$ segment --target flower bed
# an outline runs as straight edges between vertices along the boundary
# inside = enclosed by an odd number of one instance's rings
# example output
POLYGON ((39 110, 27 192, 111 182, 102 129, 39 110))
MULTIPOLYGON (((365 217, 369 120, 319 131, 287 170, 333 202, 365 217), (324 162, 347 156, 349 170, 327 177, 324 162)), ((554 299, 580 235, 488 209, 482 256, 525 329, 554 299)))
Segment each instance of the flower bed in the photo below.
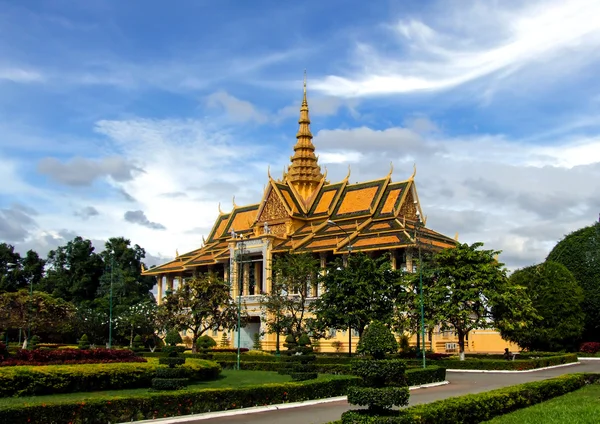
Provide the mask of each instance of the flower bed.
POLYGON ((14 353, 14 355, 0 362, 0 366, 29 366, 52 365, 77 364, 107 363, 124 362, 146 362, 146 359, 140 357, 134 352, 128 349, 101 349, 65 349, 47 350, 43 349, 27 350, 20 349, 14 353))
MULTIPOLYGON (((88 365, 64 365, 27 367, 23 366, 0 368, 0 397, 41 395, 115 389, 150 387, 151 381, 155 376, 157 365, 154 361, 153 363, 96 364, 88 365)), ((194 360, 185 365, 192 380, 199 381, 216 379, 222 369, 215 363, 206 361, 194 360)))
POLYGON ((393 411, 385 415, 369 415, 367 411, 350 411, 343 414, 341 424, 359 424, 363 423, 374 424, 426 424, 430 423, 443 424, 452 424, 460 422, 478 423, 489 420, 494 417, 536 404, 555 397, 574 391, 589 383, 600 381, 600 374, 572 374, 551 379, 523 384, 476 394, 461 396, 438 401, 432 403, 413 406, 400 411, 393 411))
POLYGON ((12 405, 0 410, 3 422, 12 423, 59 423, 80 422, 92 423, 123 422, 150 419, 248 407, 331 397, 345 394, 349 385, 356 384, 357 377, 330 377, 305 382, 276 384, 230 389, 194 389, 190 388, 168 393, 150 392, 140 395, 124 395, 110 399, 91 399, 84 402, 79 401, 75 402, 64 401, 53 404, 12 405))

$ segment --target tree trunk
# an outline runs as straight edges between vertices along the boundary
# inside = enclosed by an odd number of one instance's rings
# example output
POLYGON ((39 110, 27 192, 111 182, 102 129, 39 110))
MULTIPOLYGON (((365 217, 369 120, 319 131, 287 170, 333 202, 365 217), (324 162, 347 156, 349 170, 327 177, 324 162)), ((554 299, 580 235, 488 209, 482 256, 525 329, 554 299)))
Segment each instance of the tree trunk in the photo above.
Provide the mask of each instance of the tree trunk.
POLYGON ((130 340, 130 348, 133 347, 133 342, 134 326, 132 325, 131 324, 130 340))
POLYGON ((459 342, 459 350, 460 360, 463 361, 465 360, 465 336, 464 331, 460 330, 458 331, 457 331, 459 342))
POLYGON ((25 336, 23 341, 22 348, 24 350, 26 350, 28 347, 28 341, 27 336, 25 336))
POLYGON ((419 353, 421 349, 420 348, 420 335, 421 335, 419 331, 417 331, 416 336, 416 349, 417 353, 419 353))
POLYGON ((193 333, 192 342, 192 352, 193 354, 197 353, 197 347, 196 343, 199 336, 197 333, 193 333))

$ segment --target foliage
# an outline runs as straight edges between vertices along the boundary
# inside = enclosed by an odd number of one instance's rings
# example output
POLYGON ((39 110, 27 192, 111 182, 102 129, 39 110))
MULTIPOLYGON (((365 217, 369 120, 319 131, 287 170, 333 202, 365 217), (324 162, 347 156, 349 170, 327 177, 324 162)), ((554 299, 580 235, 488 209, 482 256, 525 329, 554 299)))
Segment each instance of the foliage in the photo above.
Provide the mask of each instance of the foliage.
POLYGON ((25 288, 30 284, 36 289, 44 273, 44 268, 45 262, 35 251, 31 250, 27 251, 26 255, 23 259, 19 253, 14 251, 14 246, 4 243, 0 243, 0 291, 16 291, 20 289, 25 288), (13 264, 11 267, 7 264, 13 264))
POLYGON ((180 343, 182 343, 182 339, 180 333, 176 329, 172 329, 167 332, 165 339, 165 343, 170 346, 175 346, 180 343))
POLYGON ((230 294, 230 289, 226 282, 213 273, 186 280, 185 284, 180 285, 175 293, 167 297, 159 308, 159 314, 170 327, 188 331, 192 333, 192 352, 196 352, 196 343, 199 337, 209 330, 232 330, 237 324, 237 308, 230 294))
POLYGON ((152 379, 152 388, 155 390, 177 390, 185 388, 189 382, 189 378, 161 378, 157 377, 157 378, 152 379))
POLYGON ((7 422, 63 422, 65 417, 74 422, 126 422, 163 417, 241 408, 269 404, 276 404, 337 396, 345 394, 349 385, 356 382, 356 377, 330 377, 304 383, 287 383, 245 387, 207 390, 200 388, 187 388, 179 391, 166 393, 158 392, 130 395, 123 395, 109 399, 96 397, 80 401, 65 401, 45 404, 39 403, 14 405, 3 408, 3 419, 7 422))
MULTIPOLYGON (((310 339, 307 334, 304 333, 299 336, 295 346, 287 351, 287 356, 281 358, 284 364, 284 366, 279 370, 280 374, 289 374, 292 378, 293 381, 302 381, 315 379, 319 376, 314 365, 316 358, 313 352, 310 339)), ((292 337, 290 334, 288 337, 292 337)))
POLYGON ((571 374, 555 378, 522 384, 481 393, 449 398, 430 403, 417 405, 398 411, 392 411, 384 416, 374 417, 362 411, 350 411, 342 414, 342 423, 397 424, 423 424, 427 423, 450 424, 461 422, 477 423, 486 421, 497 416, 551 399, 576 390, 597 379, 598 375, 571 374), (468 421, 465 421, 466 415, 468 413, 468 421))
POLYGON ((311 288, 318 284, 320 266, 320 262, 307 252, 302 254, 286 254, 275 258, 272 263, 271 278, 271 291, 260 298, 261 307, 267 317, 266 325, 268 333, 278 333, 291 334, 295 339, 306 330, 306 316, 308 312, 307 299, 310 295, 311 288))
POLYGON ((79 338, 78 345, 79 349, 89 349, 90 347, 90 343, 87 335, 85 334, 83 334, 80 339, 79 338))
POLYGON ((31 338, 31 340, 28 344, 28 348, 34 350, 39 348, 39 343, 41 342, 41 338, 37 335, 33 335, 31 338))
POLYGON ((600 343, 598 342, 586 342, 581 345, 579 349, 580 352, 589 353, 596 353, 600 352, 600 343))
POLYGON ((196 343, 197 349, 203 350, 207 350, 217 346, 217 344, 215 340, 211 337, 207 335, 202 335, 204 336, 199 337, 196 343))
MULTIPOLYGON (((555 354, 557 356, 545 356, 537 358, 519 359, 513 361, 486 359, 468 359, 463 361, 455 359, 444 359, 435 361, 435 364, 448 369, 461 369, 484 370, 503 370, 520 371, 529 370, 577 362, 578 359, 576 354, 565 354, 561 355, 555 354)), ((409 364, 418 365, 421 361, 407 361, 409 364)))
POLYGON ((134 351, 138 351, 143 349, 143 341, 141 336, 140 335, 136 335, 133 340, 133 349, 134 351))
POLYGON ((411 387, 416 386, 438 382, 442 382, 446 380, 446 368, 435 366, 427 366, 427 368, 411 368, 407 369, 406 374, 407 385, 411 387))
POLYGON ((226 332, 223 332, 221 338, 219 345, 219 347, 224 348, 228 348, 229 346, 229 341, 226 332))
POLYGON ((399 348, 402 353, 406 353, 410 351, 410 346, 409 339, 408 335, 404 334, 402 334, 399 338, 399 348))
POLYGON ((501 263, 494 257, 501 252, 490 250, 480 250, 484 243, 458 244, 453 248, 445 249, 433 256, 433 264, 435 273, 428 285, 431 289, 428 297, 432 303, 437 304, 436 317, 443 329, 450 328, 457 333, 461 359, 464 359, 465 337, 471 330, 495 327, 505 331, 530 325, 536 317, 534 310, 524 288, 510 283, 506 276, 506 271, 501 263))
POLYGON ((27 328, 30 326, 32 334, 40 331, 49 332, 53 331, 59 333, 67 331, 70 327, 71 321, 74 314, 74 309, 73 305, 61 299, 55 298, 45 293, 36 291, 31 294, 25 290, 21 290, 14 292, 0 293, 0 328, 27 328))
POLYGON ((542 264, 531 266, 518 270, 511 275, 510 282, 515 285, 525 287, 528 295, 539 317, 532 326, 517 326, 501 331, 502 338, 517 343, 521 348, 533 351, 558 351, 563 350, 576 351, 583 329, 585 317, 581 308, 583 293, 572 274, 564 265, 554 262, 548 261, 542 264))
POLYGON ((336 353, 340 353, 342 351, 343 343, 341 342, 342 341, 336 340, 332 342, 331 345, 335 350, 336 353))
POLYGON ((394 336, 388 327, 380 321, 374 321, 367 327, 359 341, 356 352, 373 356, 376 359, 383 359, 386 353, 394 353, 398 351, 398 344, 394 336))
POLYGON ((75 363, 97 363, 120 362, 147 362, 144 358, 138 357, 133 351, 126 349, 92 349, 88 350, 74 349, 56 349, 52 350, 46 349, 30 350, 20 349, 15 352, 14 356, 3 362, 0 365, 5 366, 36 365, 49 365, 75 363))
POLYGON ((261 337, 260 333, 254 333, 253 336, 253 348, 257 350, 261 350, 262 348, 262 344, 261 337))
MULTIPOLYGON (((113 364, 57 365, 42 367, 16 367, 0 368, 0 397, 15 396, 34 396, 64 393, 149 387, 158 367, 154 363, 132 363, 120 364, 112 363, 113 364)), ((195 381, 213 380, 217 378, 221 370, 217 364, 207 361, 195 360, 184 366, 186 374, 195 381)))
POLYGON ((154 332, 154 325, 157 309, 157 305, 152 299, 147 299, 139 303, 127 307, 118 315, 114 321, 115 329, 119 335, 126 336, 129 340, 129 346, 133 348, 134 338, 134 332, 143 335, 152 335, 154 332))
POLYGON ((600 222, 595 224, 575 231, 568 235, 555 246, 548 256, 546 260, 560 263, 567 267, 573 274, 576 280, 583 290, 584 294, 584 299, 582 303, 582 309, 586 317, 583 336, 583 340, 600 342, 600 222))
POLYGON ((295 336, 291 334, 288 334, 286 337, 284 344, 284 347, 289 351, 293 350, 297 345, 297 343, 295 339, 295 336))
POLYGON ((376 320, 391 324, 394 312, 394 305, 402 302, 405 291, 402 286, 402 272, 392 270, 388 255, 374 259, 363 253, 359 252, 348 255, 346 266, 341 258, 337 259, 328 269, 323 279, 324 293, 312 304, 311 309, 316 316, 315 326, 314 330, 324 335, 327 328, 346 329, 353 328, 361 337, 366 325, 376 320))

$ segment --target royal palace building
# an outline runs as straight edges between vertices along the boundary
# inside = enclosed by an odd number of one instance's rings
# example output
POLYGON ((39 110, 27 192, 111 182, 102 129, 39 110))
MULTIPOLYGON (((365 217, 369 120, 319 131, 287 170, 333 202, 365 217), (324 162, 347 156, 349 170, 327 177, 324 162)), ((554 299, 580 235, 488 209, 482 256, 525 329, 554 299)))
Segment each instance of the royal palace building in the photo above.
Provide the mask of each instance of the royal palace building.
MULTIPOLYGON (((349 183, 350 171, 342 181, 331 183, 319 164, 312 138, 305 82, 300 112, 299 127, 290 162, 280 179, 274 179, 268 171, 268 181, 262 198, 258 203, 244 206, 235 205, 230 212, 224 212, 219 208, 219 214, 209 234, 198 249, 179 255, 172 261, 144 271, 144 275, 157 276, 157 302, 161 303, 166 290, 172 290, 174 285, 184 283, 185 279, 201 273, 214 272, 231 282, 232 296, 238 298, 240 286, 251 322, 242 330, 241 347, 251 347, 254 334, 264 331, 259 295, 270 292, 270 265, 273 257, 280 254, 309 252, 319 258, 323 269, 337 256, 359 251, 376 256, 389 253, 394 268, 414 271, 413 260, 417 245, 432 251, 455 246, 456 241, 427 227, 416 188, 415 169, 407 180, 392 182, 392 170, 381 179, 353 184, 349 183), (240 280, 236 263, 241 257, 242 261, 242 284, 234 284, 240 280)), ((274 349, 274 336, 266 334, 263 338, 263 348, 274 349)), ((310 297, 318 297, 322 287, 312 286, 310 297)), ((347 343, 347 337, 340 331, 339 340, 347 343)), ((232 346, 237 346, 235 337, 231 337, 232 346)), ((430 338, 431 348, 437 347, 430 338)), ((222 334, 212 333, 216 339, 222 334)))

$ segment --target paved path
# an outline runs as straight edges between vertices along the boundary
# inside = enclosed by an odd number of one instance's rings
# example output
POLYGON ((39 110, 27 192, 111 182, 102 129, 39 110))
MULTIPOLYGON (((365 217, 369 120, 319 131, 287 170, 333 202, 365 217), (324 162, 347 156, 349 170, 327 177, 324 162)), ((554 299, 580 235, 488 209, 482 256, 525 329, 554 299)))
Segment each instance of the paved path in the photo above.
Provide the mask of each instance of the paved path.
MULTIPOLYGON (((410 405, 432 402, 440 399, 472 393, 482 392, 508 386, 551 378, 565 374, 585 372, 600 372, 600 361, 589 361, 576 365, 527 373, 509 374, 481 373, 461 373, 453 372, 447 373, 448 385, 411 391, 410 400, 410 405)), ((344 401, 334 402, 302 407, 226 417, 198 420, 194 420, 187 417, 185 424, 322 424, 340 419, 342 412, 355 408, 344 401)))

